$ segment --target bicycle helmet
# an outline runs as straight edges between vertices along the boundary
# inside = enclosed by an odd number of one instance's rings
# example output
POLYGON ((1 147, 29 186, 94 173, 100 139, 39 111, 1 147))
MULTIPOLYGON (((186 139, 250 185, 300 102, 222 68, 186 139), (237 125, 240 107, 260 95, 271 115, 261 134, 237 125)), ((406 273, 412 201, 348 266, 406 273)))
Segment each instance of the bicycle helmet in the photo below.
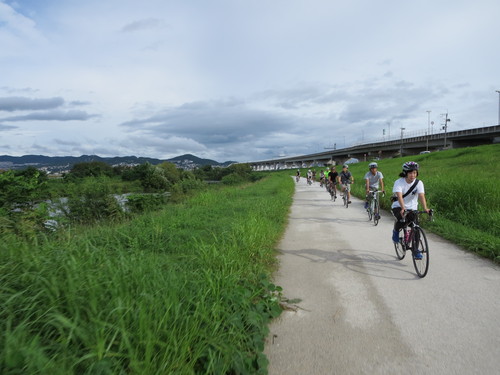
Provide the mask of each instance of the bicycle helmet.
POLYGON ((348 169, 350 167, 346 164, 344 164, 343 167, 344 168, 348 169))
POLYGON ((378 164, 374 162, 373 162, 369 164, 369 169, 376 168, 378 168, 378 164))
POLYGON ((402 167, 403 171, 404 172, 417 171, 419 170, 419 166, 418 163, 411 161, 404 163, 402 167))

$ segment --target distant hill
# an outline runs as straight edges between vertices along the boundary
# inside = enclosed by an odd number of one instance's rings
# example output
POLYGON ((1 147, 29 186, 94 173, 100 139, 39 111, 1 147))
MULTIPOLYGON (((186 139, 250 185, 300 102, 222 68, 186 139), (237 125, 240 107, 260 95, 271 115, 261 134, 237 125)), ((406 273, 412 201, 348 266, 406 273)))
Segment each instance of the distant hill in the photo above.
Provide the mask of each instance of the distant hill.
POLYGON ((40 155, 26 155, 18 157, 5 155, 0 155, 0 169, 22 169, 31 166, 49 171, 54 173, 66 171, 70 170, 74 164, 85 162, 99 161, 112 165, 133 165, 142 164, 147 162, 154 165, 164 162, 170 162, 175 164, 180 168, 189 170, 206 165, 225 167, 236 162, 232 161, 228 161, 221 163, 213 160, 200 158, 190 154, 186 154, 169 159, 158 159, 152 158, 131 156, 117 157, 100 157, 96 155, 84 155, 77 157, 73 156, 55 157, 40 155))

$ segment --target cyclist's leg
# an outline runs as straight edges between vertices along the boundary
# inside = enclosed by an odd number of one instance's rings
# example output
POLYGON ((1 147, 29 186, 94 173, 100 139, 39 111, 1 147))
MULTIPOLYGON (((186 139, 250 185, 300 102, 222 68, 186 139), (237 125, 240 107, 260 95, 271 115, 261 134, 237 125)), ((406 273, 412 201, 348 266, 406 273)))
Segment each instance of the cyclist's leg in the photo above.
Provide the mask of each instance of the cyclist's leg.
POLYGON ((399 232, 405 227, 406 223, 401 221, 403 220, 401 212, 402 211, 401 207, 396 207, 392 209, 392 213, 396 220, 395 221, 393 229, 393 233, 392 238, 393 242, 399 242, 399 232))

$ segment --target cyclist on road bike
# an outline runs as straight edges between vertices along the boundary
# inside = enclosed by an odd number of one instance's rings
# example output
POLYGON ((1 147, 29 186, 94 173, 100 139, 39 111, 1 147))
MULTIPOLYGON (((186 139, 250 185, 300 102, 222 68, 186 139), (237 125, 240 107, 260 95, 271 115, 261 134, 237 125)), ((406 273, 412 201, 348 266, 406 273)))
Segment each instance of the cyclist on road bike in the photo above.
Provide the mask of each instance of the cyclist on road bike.
MULTIPOLYGON (((337 182, 338 172, 336 172, 336 167, 334 166, 332 166, 329 173, 328 174, 328 181, 330 185, 330 187, 333 191, 334 195, 336 196, 337 189, 336 188, 337 182)), ((333 200, 333 195, 332 198, 333 200)))
MULTIPOLYGON (((354 183, 354 179, 352 175, 348 170, 348 168, 349 168, 347 164, 344 164, 340 173, 337 178, 339 183, 342 184, 342 191, 343 193, 346 189, 346 185, 348 184, 352 184, 354 183)), ((349 204, 351 204, 351 199, 350 190, 351 189, 347 190, 347 199, 349 204)))
MULTIPOLYGON (((412 191, 403 198, 403 195, 410 190, 415 183, 417 179, 419 168, 418 163, 410 161, 403 164, 402 168, 402 172, 399 179, 394 182, 393 192, 396 196, 396 199, 391 206, 392 212, 396 219, 393 231, 392 239, 395 243, 399 242, 399 230, 405 227, 408 219, 404 214, 406 210, 417 210, 419 200, 425 212, 429 213, 425 196, 424 184, 419 179, 412 191), (405 217, 405 221, 401 220, 405 217)), ((422 256, 419 252, 416 257, 421 258, 422 256)))
POLYGON ((370 192, 374 192, 379 190, 379 186, 380 184, 381 190, 385 195, 385 190, 384 186, 383 175, 378 169, 378 165, 375 161, 369 164, 369 172, 366 173, 364 177, 366 184, 366 200, 364 208, 367 209, 369 205, 372 195, 370 192))
POLYGON ((323 186, 325 183, 325 175, 323 170, 321 170, 320 173, 320 187, 324 187, 323 186))
POLYGON ((300 178, 300 169, 297 169, 296 174, 296 176, 297 182, 300 178))

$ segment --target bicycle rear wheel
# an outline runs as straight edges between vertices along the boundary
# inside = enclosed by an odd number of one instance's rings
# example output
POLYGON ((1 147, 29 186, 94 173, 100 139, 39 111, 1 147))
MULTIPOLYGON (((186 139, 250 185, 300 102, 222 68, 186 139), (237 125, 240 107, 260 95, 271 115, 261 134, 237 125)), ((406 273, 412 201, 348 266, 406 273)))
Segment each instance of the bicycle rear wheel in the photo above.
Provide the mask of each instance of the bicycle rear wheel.
POLYGON ((399 241, 398 243, 394 243, 394 245, 396 253, 398 259, 401 260, 405 257, 405 247, 403 243, 404 239, 404 231, 401 229, 400 228, 399 235, 399 241))
POLYGON ((412 243, 412 256, 415 269, 418 276, 422 278, 425 277, 428 271, 429 263, 429 250, 427 240, 424 231, 419 227, 414 228, 414 235, 412 243), (421 254, 421 258, 417 257, 418 254, 421 254))

